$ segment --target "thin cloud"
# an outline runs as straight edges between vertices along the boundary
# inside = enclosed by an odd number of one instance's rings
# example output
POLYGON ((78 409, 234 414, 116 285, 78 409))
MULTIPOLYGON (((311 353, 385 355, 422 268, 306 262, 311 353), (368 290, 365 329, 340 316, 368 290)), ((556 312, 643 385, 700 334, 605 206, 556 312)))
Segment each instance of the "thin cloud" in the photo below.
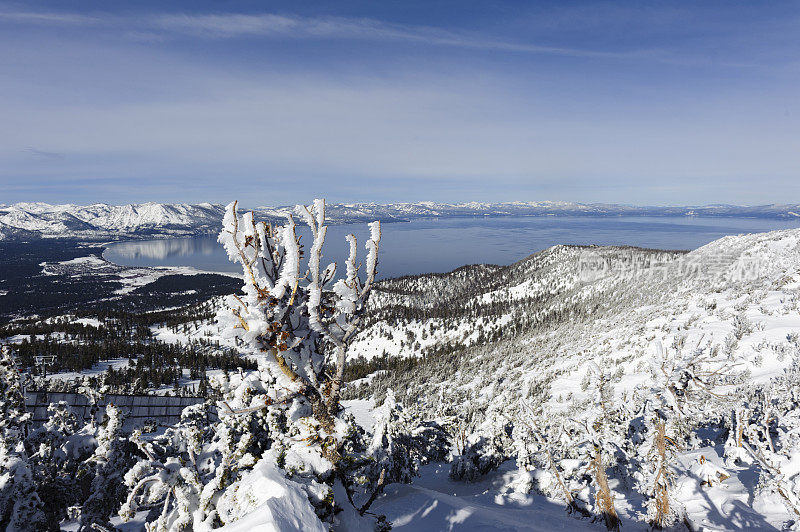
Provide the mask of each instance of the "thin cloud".
POLYGON ((109 21, 105 18, 59 12, 33 12, 11 11, 0 11, 0 21, 7 21, 19 23, 41 24, 62 25, 92 25, 109 21))
POLYGON ((277 37, 324 39, 359 39, 404 41, 467 48, 529 53, 592 57, 620 57, 640 54, 642 52, 624 53, 608 52, 580 49, 544 46, 526 43, 518 43, 488 38, 478 35, 462 34, 433 27, 389 24, 374 19, 333 17, 317 18, 304 18, 270 14, 254 15, 233 14, 189 15, 159 15, 151 20, 154 26, 174 32, 184 33, 206 38, 277 37))
POLYGON ((398 25, 367 18, 325 17, 321 18, 266 14, 253 15, 245 14, 162 14, 133 18, 124 18, 100 14, 91 16, 59 12, 44 12, 0 11, 0 21, 38 25, 86 25, 126 28, 122 34, 134 40, 157 41, 179 34, 205 39, 266 38, 321 39, 352 39, 425 43, 433 45, 512 52, 584 57, 623 57, 652 56, 652 51, 640 50, 624 52, 611 52, 573 48, 554 47, 500 40, 477 34, 458 33, 430 26, 398 25))
POLYGON ((61 153, 49 151, 42 150, 32 147, 26 147, 23 151, 36 159, 53 161, 66 159, 65 155, 61 153))
POLYGON ((154 27, 173 32, 180 32, 208 38, 227 38, 253 36, 288 36, 302 34, 307 28, 299 19, 278 15, 269 14, 259 15, 227 14, 220 15, 158 15, 149 20, 154 27))

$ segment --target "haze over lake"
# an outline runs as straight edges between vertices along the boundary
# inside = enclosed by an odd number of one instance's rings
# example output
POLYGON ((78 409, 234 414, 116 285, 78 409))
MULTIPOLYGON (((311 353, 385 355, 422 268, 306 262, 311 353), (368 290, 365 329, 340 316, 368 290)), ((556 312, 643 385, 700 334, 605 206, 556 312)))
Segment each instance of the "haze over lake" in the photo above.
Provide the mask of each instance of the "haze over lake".
MULTIPOLYGON (((694 249, 726 235, 800 227, 800 221, 734 218, 658 217, 491 217, 428 219, 382 224, 379 277, 392 277, 432 272, 445 272, 467 264, 483 263, 510 264, 530 254, 558 244, 626 245, 662 249, 694 249)), ((204 271, 221 272, 239 272, 241 268, 230 262, 214 234, 194 237, 122 242, 110 244, 104 253, 104 258, 116 264, 127 266, 191 266, 204 271)), ((365 256, 363 245, 368 236, 367 224, 329 225, 323 263, 343 261, 348 250, 344 238, 347 233, 355 234, 359 243, 359 259, 365 256)), ((307 228, 298 228, 302 243, 310 245, 311 236, 307 228)))

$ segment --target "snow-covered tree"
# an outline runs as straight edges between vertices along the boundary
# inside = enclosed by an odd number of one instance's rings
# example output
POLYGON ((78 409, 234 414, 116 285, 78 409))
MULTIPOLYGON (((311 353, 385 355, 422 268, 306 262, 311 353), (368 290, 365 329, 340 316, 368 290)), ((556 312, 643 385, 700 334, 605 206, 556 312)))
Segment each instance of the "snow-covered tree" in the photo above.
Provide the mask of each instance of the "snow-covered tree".
POLYGON ((726 462, 729 466, 752 463, 752 459, 743 446, 745 435, 746 420, 748 413, 746 406, 742 405, 735 408, 730 416, 731 420, 727 438, 724 447, 724 454, 726 462))
POLYGON ((757 463, 760 469, 759 486, 761 490, 775 493, 794 516, 800 521, 800 474, 794 465, 800 452, 800 368, 797 358, 794 364, 787 369, 784 374, 762 387, 751 388, 745 392, 746 406, 738 421, 742 429, 742 436, 739 442, 751 461, 757 463))
POLYGON ((454 456, 449 475, 451 479, 458 480, 475 481, 485 474, 498 468, 513 452, 513 443, 511 438, 513 431, 513 423, 499 411, 487 412, 487 418, 473 434, 467 437, 465 449, 460 455, 454 456))
POLYGON ((655 528, 666 528, 685 518, 684 511, 676 496, 674 465, 677 452, 681 449, 690 431, 705 415, 705 409, 713 402, 726 397, 718 391, 721 385, 736 382, 735 363, 727 357, 719 357, 716 350, 709 345, 698 345, 694 350, 686 350, 677 342, 669 351, 659 342, 654 342, 654 356, 651 361, 652 385, 642 412, 646 430, 639 454, 643 467, 639 487, 648 498, 647 507, 647 519, 655 528))
POLYGON ((29 449, 30 464, 37 482, 39 495, 48 502, 44 507, 49 529, 58 529, 60 521, 67 517, 68 508, 79 505, 83 502, 81 480, 78 475, 82 462, 91 455, 96 445, 93 429, 77 417, 67 404, 63 402, 49 405, 48 418, 42 425, 31 430, 25 446, 29 449))
POLYGON ((445 390, 441 386, 437 394, 437 398, 434 410, 437 419, 441 420, 441 424, 446 431, 452 444, 452 452, 457 456, 461 455, 466 451, 468 437, 476 430, 482 409, 479 399, 471 390, 456 389, 447 391, 448 396, 445 398, 445 390))
POLYGON ((204 447, 211 439, 212 430, 209 426, 208 405, 204 403, 185 408, 177 425, 168 429, 164 435, 156 438, 151 443, 141 440, 141 431, 135 431, 130 438, 139 448, 144 457, 125 474, 124 481, 130 491, 118 514, 126 521, 134 517, 137 511, 149 509, 151 518, 146 525, 148 530, 178 532, 186 530, 210 530, 219 523, 215 509, 214 501, 220 490, 210 485, 204 486, 203 475, 213 471, 213 458, 205 454, 204 447))
POLYGON ((27 433, 30 414, 26 413, 19 374, 14 366, 11 353, 7 346, 2 346, 0 353, 0 530, 11 532, 38 531, 46 529, 47 525, 42 502, 40 498, 24 444, 27 433))
POLYGON ((216 316, 226 336, 235 339, 248 355, 258 357, 258 371, 227 375, 211 383, 220 420, 202 427, 186 417, 177 428, 141 447, 146 457, 125 476, 129 494, 120 514, 128 519, 136 511, 150 508, 148 519, 153 530, 201 529, 231 523, 247 513, 242 496, 265 474, 275 482, 274 473, 279 467, 288 478, 279 482, 288 493, 302 490, 320 525, 335 526, 343 514, 361 520, 351 501, 354 494, 346 489, 356 484, 346 477, 366 461, 366 445, 351 415, 343 414, 339 403, 349 343, 355 334, 375 278, 380 230, 379 222, 371 224, 365 265, 356 263, 356 238, 348 235, 350 250, 343 274, 337 281, 335 264, 321 267, 326 233, 324 200, 316 200, 312 206, 297 206, 294 213, 312 229, 312 243, 306 250, 301 246, 293 214, 281 228, 254 221, 252 213, 239 214, 236 203, 229 204, 219 239, 232 259, 242 265, 245 294, 229 296, 226 308, 216 316))
POLYGON ((622 454, 622 436, 615 430, 624 425, 625 418, 622 414, 622 407, 614 404, 613 378, 610 372, 604 371, 593 362, 588 365, 588 383, 586 387, 589 394, 589 400, 581 404, 578 415, 574 421, 574 429, 577 439, 574 443, 580 457, 584 461, 586 470, 590 476, 594 493, 593 502, 594 511, 601 517, 609 530, 619 530, 620 522, 614 503, 614 494, 608 484, 607 469, 612 461, 616 462, 617 456, 622 454))
POLYGON ((417 474, 419 465, 415 458, 414 447, 410 427, 410 421, 401 404, 398 403, 392 390, 388 390, 383 404, 374 411, 375 421, 373 439, 367 451, 385 476, 385 483, 395 482, 408 483, 417 474))
POLYGON ((527 494, 532 489, 536 489, 546 495, 564 501, 568 512, 584 516, 591 514, 577 501, 560 465, 559 457, 563 450, 561 444, 565 441, 564 420, 556 418, 549 419, 547 425, 539 421, 544 418, 540 404, 536 409, 523 399, 516 417, 513 435, 519 470, 514 488, 527 494))
POLYGON ((88 496, 81 508, 80 530, 87 532, 96 529, 95 525, 109 529, 113 528, 109 521, 125 498, 126 490, 123 481, 124 474, 133 464, 132 444, 123 432, 123 417, 121 411, 111 403, 106 406, 104 426, 100 429, 97 439, 97 446, 94 452, 82 466, 82 474, 92 478, 88 496))
POLYGON ((78 393, 82 394, 89 399, 90 409, 90 422, 94 428, 96 422, 96 418, 100 409, 98 405, 101 399, 106 392, 108 387, 104 385, 100 385, 90 377, 84 376, 81 380, 80 384, 77 388, 78 393))

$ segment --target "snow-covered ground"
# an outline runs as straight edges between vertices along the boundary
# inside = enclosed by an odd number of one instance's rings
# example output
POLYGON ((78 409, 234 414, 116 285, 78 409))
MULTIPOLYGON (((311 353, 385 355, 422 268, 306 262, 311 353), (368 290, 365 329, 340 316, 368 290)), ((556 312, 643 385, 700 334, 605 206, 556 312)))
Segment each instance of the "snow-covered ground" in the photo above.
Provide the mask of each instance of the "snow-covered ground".
POLYGON ((342 402, 343 407, 354 416, 356 423, 367 431, 372 431, 375 421, 372 411, 375 407, 375 402, 371 399, 356 399, 343 401, 342 402))
POLYGON ((598 525, 572 518, 566 513, 563 505, 540 496, 520 496, 516 494, 502 494, 503 487, 513 479, 516 469, 514 462, 509 461, 496 471, 475 483, 454 482, 448 478, 449 464, 433 464, 422 467, 420 476, 411 484, 394 484, 387 487, 385 494, 377 499, 373 507, 376 512, 385 514, 395 530, 421 532, 450 531, 454 530, 471 532, 492 531, 530 531, 535 532, 593 530, 598 530, 598 525))
MULTIPOLYGON (((373 506, 376 512, 385 514, 395 529, 419 532, 433 532, 447 530, 470 531, 507 531, 604 530, 603 524, 568 515, 563 503, 537 495, 515 493, 509 487, 518 472, 514 461, 509 461, 476 483, 456 482, 448 478, 449 464, 431 464, 422 468, 420 476, 411 484, 392 484, 373 506)), ((705 448, 683 454, 679 460, 684 473, 678 478, 680 498, 685 501, 688 518, 703 531, 762 530, 781 530, 791 517, 776 496, 761 495, 751 500, 757 479, 747 473, 741 478, 735 473, 723 483, 710 487, 701 486, 697 473, 699 456, 703 456, 719 467, 725 467, 714 449, 705 448)), ((623 530, 650 530, 649 526, 631 516, 632 504, 619 500, 616 506, 621 515, 623 530)))
POLYGON ((129 364, 129 358, 114 358, 94 364, 90 369, 79 372, 66 372, 52 373, 47 375, 47 378, 52 380, 71 381, 86 376, 96 376, 106 372, 110 368, 116 370, 127 367, 129 364))
MULTIPOLYGON (((45 262, 41 264, 43 275, 69 275, 75 277, 82 277, 105 276, 121 283, 122 287, 113 292, 117 295, 124 295, 132 292, 138 288, 150 284, 167 275, 202 275, 211 273, 186 266, 169 266, 149 268, 141 267, 125 267, 114 264, 96 255, 89 255, 65 261, 49 263, 45 262)), ((234 276, 230 273, 221 272, 217 275, 234 276)))

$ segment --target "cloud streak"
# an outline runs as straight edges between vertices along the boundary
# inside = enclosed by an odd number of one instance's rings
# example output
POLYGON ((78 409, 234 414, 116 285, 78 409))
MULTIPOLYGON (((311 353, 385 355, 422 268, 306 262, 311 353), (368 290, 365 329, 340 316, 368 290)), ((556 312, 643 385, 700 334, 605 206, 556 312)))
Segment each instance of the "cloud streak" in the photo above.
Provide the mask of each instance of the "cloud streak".
POLYGON ((531 43, 509 41, 474 33, 456 32, 430 26, 392 24, 369 18, 323 17, 304 17, 274 14, 160 14, 126 17, 101 14, 91 16, 59 12, 0 11, 0 22, 35 25, 96 26, 125 29, 125 35, 146 35, 149 39, 158 40, 169 37, 186 36, 203 39, 269 38, 328 40, 361 40, 407 42, 461 48, 563 56, 606 58, 621 58, 659 55, 657 50, 634 50, 619 52, 548 46, 531 43))
POLYGON ((110 22, 109 17, 98 17, 62 12, 40 12, 18 11, 0 11, 0 22, 5 22, 50 25, 93 25, 110 22))
POLYGON ((26 147, 23 151, 31 156, 31 157, 42 160, 57 161, 63 160, 66 158, 64 154, 56 152, 41 150, 34 147, 26 147))

